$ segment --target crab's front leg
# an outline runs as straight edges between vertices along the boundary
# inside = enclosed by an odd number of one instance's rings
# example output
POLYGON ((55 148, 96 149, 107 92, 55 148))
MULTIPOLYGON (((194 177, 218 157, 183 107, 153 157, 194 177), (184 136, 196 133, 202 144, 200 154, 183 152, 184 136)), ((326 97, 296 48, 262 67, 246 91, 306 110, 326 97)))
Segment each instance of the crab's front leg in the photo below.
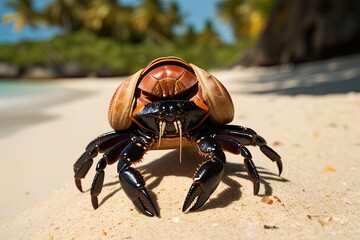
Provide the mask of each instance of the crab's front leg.
POLYGON ((193 178, 194 181, 190 188, 183 205, 182 211, 185 212, 196 198, 196 202, 190 209, 190 211, 194 211, 204 205, 211 195, 214 192, 220 181, 224 171, 224 165, 226 161, 226 158, 221 146, 215 139, 209 136, 205 136, 194 141, 199 148, 200 154, 204 156, 205 160, 198 169, 193 178))
POLYGON ((82 192, 82 188, 81 179, 85 177, 93 163, 93 159, 97 156, 99 152, 105 152, 102 158, 98 162, 96 168, 96 174, 92 183, 90 191, 91 197, 91 201, 94 209, 97 209, 99 205, 98 201, 98 197, 101 192, 103 185, 105 174, 104 170, 108 164, 114 164, 118 159, 118 157, 124 148, 131 142, 130 135, 128 131, 124 131, 120 132, 111 132, 101 135, 88 144, 85 151, 76 162, 74 165, 74 173, 75 183, 78 189, 82 192))
MULTIPOLYGON (((88 144, 85 151, 79 158, 75 163, 73 167, 75 183, 78 189, 83 192, 82 188, 81 179, 86 176, 93 163, 93 159, 97 156, 99 152, 102 153, 110 149, 110 152, 114 152, 114 150, 120 150, 119 154, 123 148, 117 146, 117 144, 126 140, 130 139, 129 133, 126 131, 120 132, 116 132, 108 132, 99 136, 92 141, 88 144)), ((106 157, 108 153, 103 154, 107 159, 110 157, 106 157)), ((98 162, 104 161, 103 159, 98 162)), ((117 161, 117 156, 116 159, 117 161)))
POLYGON ((147 150, 149 146, 149 140, 144 137, 135 137, 133 141, 121 152, 117 170, 119 174, 120 183, 127 196, 130 198, 138 210, 148 216, 159 215, 157 210, 145 186, 145 182, 143 177, 140 172, 131 166, 132 164, 137 162, 141 160, 144 154, 147 150))

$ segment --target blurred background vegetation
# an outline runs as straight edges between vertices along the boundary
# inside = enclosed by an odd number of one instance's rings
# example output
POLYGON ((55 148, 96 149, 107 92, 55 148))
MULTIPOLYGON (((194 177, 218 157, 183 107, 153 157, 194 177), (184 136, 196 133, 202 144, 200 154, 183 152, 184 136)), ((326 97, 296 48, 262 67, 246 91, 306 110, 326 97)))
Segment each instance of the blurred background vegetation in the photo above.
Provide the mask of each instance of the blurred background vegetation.
POLYGON ((195 31, 193 26, 186 23, 177 3, 173 1, 149 0, 140 0, 136 6, 123 4, 117 0, 54 0, 42 10, 35 10, 32 0, 8 0, 6 4, 14 11, 3 16, 1 22, 13 22, 15 31, 21 30, 24 26, 29 25, 35 28, 41 25, 55 26, 62 28, 62 33, 49 40, 44 41, 24 41, 14 44, 0 44, 0 61, 15 66, 19 69, 18 75, 22 75, 29 66, 45 66, 53 68, 61 76, 86 76, 90 74, 101 76, 114 76, 131 74, 157 57, 171 55, 181 57, 206 69, 223 68, 234 64, 251 65, 270 65, 313 60, 359 51, 360 29, 360 1, 352 0, 337 1, 333 0, 226 0, 218 2, 216 18, 231 26, 235 42, 225 43, 214 29, 212 19, 208 20, 203 30, 199 32, 195 31), (69 63, 76 68, 68 74, 64 69, 69 63), (179 27, 186 30, 178 32, 179 27))

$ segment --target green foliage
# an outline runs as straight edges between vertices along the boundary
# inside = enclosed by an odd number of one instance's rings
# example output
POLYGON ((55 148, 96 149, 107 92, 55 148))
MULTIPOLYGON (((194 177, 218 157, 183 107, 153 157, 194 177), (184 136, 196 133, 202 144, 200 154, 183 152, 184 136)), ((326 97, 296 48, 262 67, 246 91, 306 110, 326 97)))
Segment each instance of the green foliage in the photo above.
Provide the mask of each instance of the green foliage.
POLYGON ((97 72, 101 69, 108 69, 117 73, 130 74, 145 66, 153 59, 162 56, 178 56, 206 69, 223 68, 233 63, 243 48, 249 46, 254 39, 246 37, 259 31, 263 18, 270 9, 274 0, 227 0, 218 4, 220 15, 233 27, 237 42, 231 45, 224 44, 218 34, 214 29, 210 20, 201 32, 195 32, 191 25, 186 25, 187 31, 182 34, 176 32, 175 27, 185 24, 176 2, 160 0, 141 0, 137 6, 123 4, 116 0, 54 0, 44 9, 36 11, 33 6, 33 2, 28 0, 8 0, 7 2, 14 12, 3 17, 2 21, 12 21, 16 23, 19 29, 27 24, 34 26, 45 23, 51 26, 58 26, 62 28, 64 35, 58 36, 49 41, 31 42, 23 42, 13 45, 0 45, 0 60, 22 67, 28 65, 51 65, 58 66, 69 61, 78 62, 90 71, 97 72))
POLYGON ((223 19, 224 23, 231 25, 235 38, 239 39, 246 38, 253 38, 258 36, 262 29, 275 3, 275 0, 225 0, 219 2, 217 7, 218 15, 223 19))
POLYGON ((123 41, 132 42, 143 42, 151 40, 160 44, 165 44, 173 43, 176 39, 175 27, 181 25, 183 21, 178 7, 176 3, 159 0, 142 0, 137 7, 123 4, 119 1, 113 0, 52 0, 47 7, 41 10, 35 10, 33 1, 25 0, 7 0, 6 4, 15 11, 5 15, 1 20, 5 22, 14 22, 15 29, 20 30, 26 25, 31 25, 36 26, 41 24, 45 24, 49 26, 56 26, 61 28, 68 33, 72 33, 81 30, 92 30, 97 36, 112 37, 123 41))
MULTIPOLYGON (((157 0, 139 0, 137 5, 125 4, 117 0, 52 0, 46 8, 39 10, 35 9, 33 1, 27 0, 7 0, 7 5, 14 11, 3 16, 2 21, 7 22, 14 22, 15 29, 21 30, 26 25, 38 26, 40 24, 45 24, 51 26, 58 26, 68 33, 72 33, 81 30, 89 30, 94 32, 98 36, 115 38, 122 41, 131 42, 143 42, 150 41, 165 45, 177 44, 179 34, 175 31, 176 27, 184 25, 184 17, 175 1, 157 0)), ((233 29, 234 36, 238 40, 243 38, 256 37, 259 33, 267 18, 276 0, 225 0, 218 2, 217 8, 218 15, 223 19, 224 23, 229 24, 233 29)), ((217 32, 213 31, 210 20, 205 27, 204 31, 198 34, 198 40, 217 42, 221 41, 217 32)))
POLYGON ((104 67, 122 74, 131 74, 144 67, 152 60, 158 57, 171 55, 180 57, 206 69, 216 69, 225 67, 229 65, 238 57, 238 53, 249 44, 245 42, 237 45, 225 45, 215 46, 197 43, 185 45, 181 47, 172 46, 168 47, 164 47, 157 44, 144 43, 134 44, 128 42, 124 42, 111 38, 99 37, 89 31, 79 31, 69 35, 58 36, 48 42, 23 42, 13 45, 0 45, 0 61, 5 61, 21 67, 30 64, 48 65, 52 64, 55 65, 70 61, 75 61, 80 63, 90 71, 95 72, 104 67))
POLYGON ((35 64, 42 64, 47 62, 47 57, 44 51, 41 46, 41 45, 31 42, 22 42, 22 43, 15 45, 0 45, 0 61, 2 61, 10 63, 21 67, 26 65, 35 64))

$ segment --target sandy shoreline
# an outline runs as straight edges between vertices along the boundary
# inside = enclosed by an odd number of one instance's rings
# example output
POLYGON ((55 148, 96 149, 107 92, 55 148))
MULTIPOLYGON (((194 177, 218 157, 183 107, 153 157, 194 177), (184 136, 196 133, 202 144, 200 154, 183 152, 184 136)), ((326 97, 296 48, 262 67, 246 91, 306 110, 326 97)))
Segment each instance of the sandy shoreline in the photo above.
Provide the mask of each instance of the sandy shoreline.
MULTIPOLYGON (((151 238, 162 239, 174 238, 183 239, 245 238, 310 239, 356 239, 360 228, 360 190, 359 183, 360 129, 358 125, 360 118, 360 56, 347 57, 302 65, 298 67, 239 69, 214 73, 230 91, 236 107, 236 115, 233 123, 253 128, 269 142, 282 156, 284 165, 283 175, 278 178, 276 166, 255 148, 250 148, 262 179, 259 197, 252 195, 252 184, 248 179, 241 157, 229 154, 224 177, 210 201, 199 212, 183 214, 181 207, 190 184, 192 175, 200 160, 196 152, 191 150, 185 152, 181 164, 178 160, 178 151, 151 151, 138 167, 144 173, 148 187, 155 197, 160 210, 161 218, 148 218, 138 213, 120 188, 115 166, 109 166, 106 170, 105 186, 100 197, 100 207, 96 211, 92 209, 88 191, 81 195, 73 184, 72 166, 88 142, 99 134, 110 130, 107 121, 107 105, 112 94, 118 84, 118 80, 102 80, 59 81, 55 85, 72 93, 81 93, 79 97, 38 108, 24 115, 9 118, 1 123, 0 130, 13 125, 15 129, 0 137, 0 157, 2 165, 0 184, 2 195, 0 210, 0 239, 147 239, 151 238), (266 194, 274 203, 268 204, 261 201, 266 194)), ((85 190, 90 186, 94 173, 94 166, 84 182, 85 190)))

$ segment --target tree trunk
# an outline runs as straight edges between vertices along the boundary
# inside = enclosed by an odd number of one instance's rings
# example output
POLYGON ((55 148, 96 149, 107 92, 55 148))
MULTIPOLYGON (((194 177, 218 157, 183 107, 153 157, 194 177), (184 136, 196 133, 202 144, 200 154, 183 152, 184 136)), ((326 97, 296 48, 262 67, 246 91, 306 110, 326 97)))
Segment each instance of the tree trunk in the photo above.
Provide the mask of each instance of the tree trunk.
POLYGON ((277 0, 277 1, 253 51, 247 53, 241 58, 239 63, 245 65, 270 65, 303 62, 327 58, 340 55, 355 53, 360 51, 360 0, 277 0))

